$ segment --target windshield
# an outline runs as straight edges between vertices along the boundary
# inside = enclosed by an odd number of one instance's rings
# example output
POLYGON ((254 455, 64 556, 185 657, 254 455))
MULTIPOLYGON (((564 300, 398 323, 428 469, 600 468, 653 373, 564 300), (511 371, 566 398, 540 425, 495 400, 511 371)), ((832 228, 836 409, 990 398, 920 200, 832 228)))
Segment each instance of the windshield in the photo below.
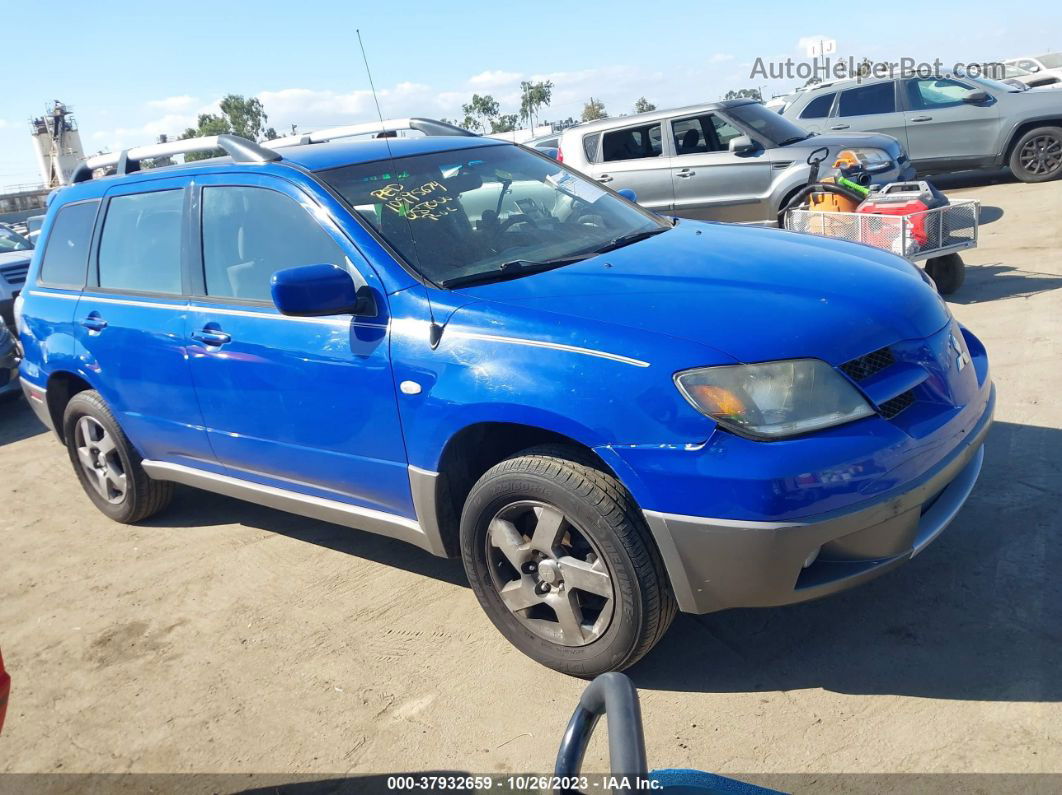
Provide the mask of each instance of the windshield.
POLYGON ((1022 90, 1015 87, 987 77, 981 76, 973 77, 968 75, 969 79, 983 87, 996 91, 1000 91, 1014 93, 1022 90))
POLYGON ((548 159, 516 146, 498 145, 406 157, 342 167, 319 173, 405 260, 434 283, 465 281, 477 274, 495 273, 516 262, 544 265, 588 255, 627 236, 669 228, 665 222, 625 202, 589 180, 548 159))
POLYGON ((1036 59, 1042 64, 1044 68, 1051 69, 1055 69, 1062 68, 1062 53, 1053 53, 1039 56, 1036 59))
POLYGON ((0 253, 5 252, 30 250, 34 247, 27 239, 19 235, 6 227, 0 226, 0 253))
POLYGON ((776 146, 792 143, 806 139, 809 135, 808 131, 758 103, 752 103, 724 109, 724 113, 732 117, 745 126, 751 128, 760 136, 776 146))

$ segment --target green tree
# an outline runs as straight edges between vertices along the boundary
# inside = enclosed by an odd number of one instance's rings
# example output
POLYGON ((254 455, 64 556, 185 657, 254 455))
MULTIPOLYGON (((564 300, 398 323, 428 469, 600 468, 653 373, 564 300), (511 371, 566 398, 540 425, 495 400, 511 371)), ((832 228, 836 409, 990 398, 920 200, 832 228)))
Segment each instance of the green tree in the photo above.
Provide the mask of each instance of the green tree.
POLYGON ((527 122, 529 126, 534 127, 538 110, 543 107, 548 107, 551 101, 552 91, 554 84, 549 80, 537 82, 521 81, 521 105, 519 113, 519 117, 527 122))
POLYGON ((638 99, 634 104, 634 113, 644 113, 656 110, 655 104, 651 103, 643 96, 638 99))
POLYGON ((462 106, 462 110, 465 115, 465 122, 462 126, 472 130, 484 133, 492 128, 494 120, 498 117, 500 110, 499 103, 490 95, 483 95, 473 94, 471 102, 462 106))
POLYGON ((585 104, 580 118, 585 122, 609 117, 608 116, 603 102, 590 97, 589 101, 585 104))
MULTIPOLYGON (((271 132, 274 138, 278 136, 272 128, 266 130, 265 125, 268 119, 260 100, 254 97, 247 99, 240 95, 230 94, 224 97, 219 104, 220 114, 200 114, 195 128, 188 128, 180 137, 184 139, 225 134, 234 134, 257 142, 265 133, 271 132)), ((217 152, 208 152, 190 153, 185 156, 185 160, 196 160, 215 156, 217 152)))
POLYGON ((752 88, 750 89, 741 89, 736 91, 732 90, 728 91, 724 98, 728 100, 733 99, 751 99, 762 102, 763 100, 762 94, 758 88, 752 88))
POLYGON ((491 120, 491 133, 509 132, 513 131, 517 128, 518 118, 517 114, 502 114, 495 120, 491 120))

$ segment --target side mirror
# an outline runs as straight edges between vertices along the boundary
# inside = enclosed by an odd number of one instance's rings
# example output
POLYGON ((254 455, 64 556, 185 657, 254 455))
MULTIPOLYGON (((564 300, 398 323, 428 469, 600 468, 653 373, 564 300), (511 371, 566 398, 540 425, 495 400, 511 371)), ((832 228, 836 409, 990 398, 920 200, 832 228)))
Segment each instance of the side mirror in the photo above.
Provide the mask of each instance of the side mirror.
POLYGON ((729 151, 734 154, 740 155, 749 153, 755 151, 757 147, 754 141, 748 135, 741 135, 730 140, 729 145, 729 151))
POLYGON ((971 104, 979 104, 987 101, 989 97, 988 93, 982 90, 974 90, 969 92, 963 97, 963 102, 971 104))
POLYGON ((1026 67, 1030 72, 1035 73, 1041 71, 1041 66, 1034 64, 1030 64, 1026 67))
POLYGON ((293 267, 277 271, 271 279, 271 292, 275 306, 283 315, 300 316, 321 316, 341 314, 376 315, 375 303, 370 290, 358 291, 349 271, 332 264, 318 264, 293 267))
POLYGON ((618 189, 617 193, 622 196, 629 201, 633 203, 637 203, 637 195, 635 191, 628 188, 618 189))

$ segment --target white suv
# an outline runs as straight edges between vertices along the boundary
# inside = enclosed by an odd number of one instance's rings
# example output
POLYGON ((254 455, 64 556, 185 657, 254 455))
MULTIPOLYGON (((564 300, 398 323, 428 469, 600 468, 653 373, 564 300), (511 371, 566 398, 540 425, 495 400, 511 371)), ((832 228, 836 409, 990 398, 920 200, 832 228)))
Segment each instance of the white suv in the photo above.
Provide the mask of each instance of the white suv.
POLYGON ((33 246, 31 242, 5 225, 0 224, 0 314, 5 324, 14 328, 13 311, 14 299, 22 288, 24 284, 32 255, 33 246))
POLYGON ((1062 53, 1049 53, 1044 55, 1023 57, 1004 60, 1003 64, 1009 66, 1016 66, 1038 75, 1052 75, 1062 78, 1062 53))

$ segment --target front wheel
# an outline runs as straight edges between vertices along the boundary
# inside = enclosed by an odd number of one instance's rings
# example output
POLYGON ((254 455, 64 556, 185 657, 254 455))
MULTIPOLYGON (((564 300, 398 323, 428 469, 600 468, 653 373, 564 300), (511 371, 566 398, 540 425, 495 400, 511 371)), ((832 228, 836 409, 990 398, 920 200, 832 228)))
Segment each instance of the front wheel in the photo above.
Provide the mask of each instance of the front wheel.
POLYGON ((642 517, 623 485, 575 452, 556 447, 527 450, 494 466, 474 485, 462 512, 461 543, 463 562, 474 593, 492 622, 512 644, 536 661, 562 672, 587 677, 628 667, 648 652, 662 637, 677 611, 661 560, 642 517))
POLYGON ((1026 183, 1036 183, 1048 181, 1062 176, 1062 127, 1046 126, 1033 129, 1025 133, 1014 145, 1009 160, 1010 169, 1016 178, 1026 183))

